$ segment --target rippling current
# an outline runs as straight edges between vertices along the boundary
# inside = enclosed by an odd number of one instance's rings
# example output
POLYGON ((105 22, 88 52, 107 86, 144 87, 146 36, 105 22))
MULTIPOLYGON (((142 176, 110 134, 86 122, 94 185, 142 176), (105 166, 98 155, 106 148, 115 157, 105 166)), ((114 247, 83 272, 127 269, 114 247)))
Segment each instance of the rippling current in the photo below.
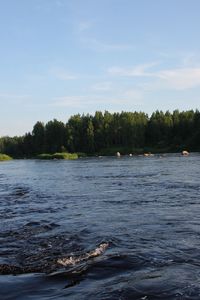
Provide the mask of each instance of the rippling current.
POLYGON ((200 299, 200 155, 192 154, 187 157, 172 155, 146 157, 94 158, 71 161, 62 161, 16 160, 0 163, 0 300, 52 299, 71 299, 75 300, 86 299, 144 299, 200 299))

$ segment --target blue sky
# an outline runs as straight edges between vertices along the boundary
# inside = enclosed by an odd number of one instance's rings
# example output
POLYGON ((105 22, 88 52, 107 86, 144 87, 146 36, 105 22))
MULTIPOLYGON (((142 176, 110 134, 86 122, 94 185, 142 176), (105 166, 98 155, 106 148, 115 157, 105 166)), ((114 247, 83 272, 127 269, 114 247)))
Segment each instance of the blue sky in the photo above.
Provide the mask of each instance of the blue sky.
POLYGON ((0 0, 0 131, 0 135, 20 135, 32 130, 33 125, 39 120, 45 122, 55 118, 66 122, 72 114, 81 113, 93 113, 97 110, 122 111, 144 111, 150 114, 157 109, 172 111, 177 108, 181 110, 200 108, 200 38, 199 34, 200 24, 200 0, 46 0, 0 0))

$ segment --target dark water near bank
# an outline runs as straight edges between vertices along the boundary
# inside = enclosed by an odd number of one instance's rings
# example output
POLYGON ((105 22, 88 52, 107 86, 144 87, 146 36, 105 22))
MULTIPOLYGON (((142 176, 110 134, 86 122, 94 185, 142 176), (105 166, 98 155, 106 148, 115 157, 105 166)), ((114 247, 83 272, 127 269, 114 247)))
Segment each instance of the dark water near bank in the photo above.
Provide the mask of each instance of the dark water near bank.
POLYGON ((17 299, 21 300, 34 299, 123 299, 200 299, 200 155, 192 154, 187 157, 172 155, 148 157, 95 158, 72 161, 49 161, 21 160, 0 163, 0 264, 12 265, 33 271, 31 273, 14 275, 0 275, 0 299, 17 299), (97 248, 103 242, 109 246, 100 256, 77 260, 97 248), (71 256, 78 258, 74 264, 63 266, 57 264, 58 259, 71 256))

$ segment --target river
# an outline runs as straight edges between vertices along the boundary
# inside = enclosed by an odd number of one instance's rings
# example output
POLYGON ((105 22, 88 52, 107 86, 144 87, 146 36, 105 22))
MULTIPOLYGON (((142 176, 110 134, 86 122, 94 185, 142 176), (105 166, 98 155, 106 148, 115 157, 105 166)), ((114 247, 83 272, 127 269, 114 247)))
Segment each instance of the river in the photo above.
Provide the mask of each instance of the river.
POLYGON ((117 157, 85 158, 72 161, 15 160, 0 163, 0 266, 6 266, 6 271, 0 275, 0 300, 18 300, 71 299, 75 300, 126 299, 200 299, 200 155, 193 153, 186 157, 177 154, 157 155, 150 157, 136 156, 115 158, 117 157), (8 266, 14 266, 9 273, 8 266))

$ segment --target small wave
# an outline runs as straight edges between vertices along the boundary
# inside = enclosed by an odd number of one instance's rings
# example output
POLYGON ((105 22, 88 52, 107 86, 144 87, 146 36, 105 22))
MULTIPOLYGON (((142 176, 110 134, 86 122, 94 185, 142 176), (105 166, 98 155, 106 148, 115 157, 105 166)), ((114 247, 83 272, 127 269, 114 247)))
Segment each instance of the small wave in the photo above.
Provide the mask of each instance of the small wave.
POLYGON ((92 258, 99 256, 104 253, 107 248, 108 248, 109 244, 110 243, 102 243, 94 250, 90 251, 83 255, 77 256, 73 256, 66 258, 59 259, 58 258, 57 263, 63 266, 75 265, 76 264, 89 259, 92 258))
POLYGON ((13 190, 12 194, 13 196, 22 197, 27 196, 25 195, 29 194, 30 191, 29 188, 23 187, 19 187, 21 186, 17 187, 13 190))

